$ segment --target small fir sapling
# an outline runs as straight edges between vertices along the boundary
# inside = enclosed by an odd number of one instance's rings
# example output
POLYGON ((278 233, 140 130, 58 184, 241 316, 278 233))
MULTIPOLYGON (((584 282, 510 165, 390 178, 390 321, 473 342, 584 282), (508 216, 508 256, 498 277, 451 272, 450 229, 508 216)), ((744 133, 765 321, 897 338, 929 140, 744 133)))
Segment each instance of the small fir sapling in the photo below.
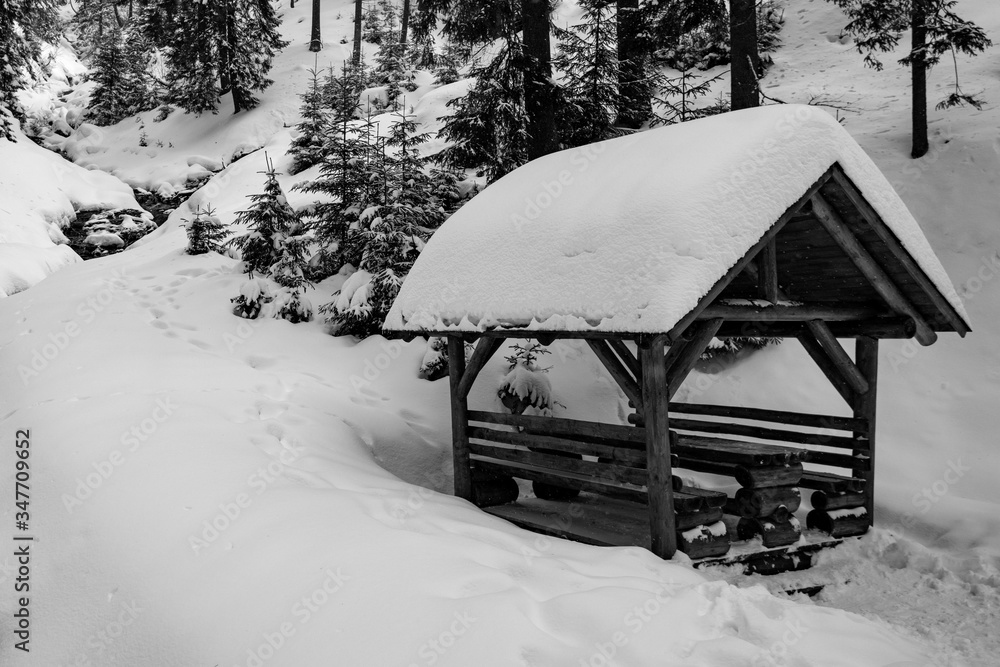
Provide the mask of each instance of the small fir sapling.
POLYGON ((193 220, 182 219, 185 225, 189 242, 186 253, 193 255, 204 254, 210 252, 221 252, 226 239, 229 235, 228 229, 215 214, 210 205, 206 204, 205 206, 196 208, 193 220))
POLYGON ((290 228, 285 232, 277 232, 274 237, 275 246, 279 248, 280 257, 270 269, 273 279, 280 286, 275 296, 275 308, 274 317, 287 320, 293 323, 312 321, 314 314, 312 303, 302 294, 310 283, 306 278, 308 245, 311 241, 301 224, 290 228))
POLYGON ((238 249, 245 264, 244 271, 252 277, 256 273, 267 276, 271 266, 280 259, 280 251, 274 240, 275 234, 288 235, 291 230, 300 228, 301 224, 296 214, 290 206, 277 180, 277 175, 271 162, 266 157, 268 169, 265 173, 267 177, 264 193, 249 195, 253 203, 249 209, 238 212, 236 222, 248 226, 248 232, 231 240, 228 244, 238 249))
POLYGON ((273 298, 269 286, 263 278, 251 278, 241 286, 239 295, 230 301, 235 304, 233 314, 246 319, 256 319, 260 314, 263 305, 270 302, 273 298))
POLYGON ((328 124, 327 112, 324 107, 324 91, 319 79, 319 73, 315 68, 310 70, 310 85, 306 92, 300 95, 302 102, 300 109, 302 120, 296 127, 298 134, 292 142, 288 151, 294 159, 288 173, 296 174, 320 162, 324 154, 324 138, 328 124))
POLYGON ((448 376, 447 340, 443 337, 432 337, 428 340, 425 353, 420 367, 418 371, 418 378, 430 381, 434 381, 448 376))
POLYGON ((530 407, 545 413, 552 411, 551 383, 545 374, 550 369, 537 366, 540 356, 550 354, 549 350, 543 348, 539 343, 529 341, 524 345, 518 343, 513 346, 514 353, 505 358, 509 365, 508 373, 502 378, 498 392, 498 396, 505 407, 513 414, 522 414, 530 407))

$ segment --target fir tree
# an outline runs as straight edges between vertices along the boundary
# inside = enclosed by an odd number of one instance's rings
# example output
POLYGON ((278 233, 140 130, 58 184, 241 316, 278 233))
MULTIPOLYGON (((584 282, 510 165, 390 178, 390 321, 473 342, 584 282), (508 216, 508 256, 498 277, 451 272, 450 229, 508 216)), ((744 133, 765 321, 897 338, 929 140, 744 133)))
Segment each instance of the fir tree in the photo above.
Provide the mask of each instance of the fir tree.
POLYGON ((90 78, 97 83, 91 95, 89 110, 92 122, 98 125, 110 125, 138 112, 153 108, 157 103, 147 81, 147 70, 151 56, 140 35, 127 24, 123 29, 114 24, 103 30, 94 46, 90 78))
POLYGON ((279 19, 270 0, 219 0, 215 2, 177 2, 173 0, 149 0, 143 21, 143 31, 154 44, 163 49, 168 72, 167 81, 169 88, 168 101, 194 113, 217 110, 220 95, 231 92, 235 112, 253 108, 257 103, 254 93, 264 89, 272 83, 267 77, 274 54, 288 44, 278 34, 279 19))
POLYGON ((301 228, 301 222, 288 203, 279 183, 272 164, 267 160, 266 182, 263 194, 249 195, 253 203, 250 208, 237 214, 236 222, 248 227, 247 233, 231 240, 228 244, 240 250, 245 266, 244 270, 252 278, 256 272, 264 276, 269 275, 271 268, 281 257, 280 247, 276 242, 276 237, 280 239, 298 233, 301 228))
POLYGON ((0 5, 0 139, 5 138, 14 141, 15 120, 24 118, 15 94, 24 87, 28 77, 39 74, 42 70, 41 47, 43 42, 55 40, 57 33, 57 14, 58 6, 54 0, 4 0, 0 5))
POLYGON ((450 100, 447 105, 455 109, 453 114, 442 119, 444 123, 440 135, 452 143, 437 156, 444 166, 457 169, 478 168, 486 174, 488 182, 492 182, 528 161, 527 113, 525 106, 523 73, 518 64, 521 59, 520 45, 514 40, 501 47, 497 56, 488 65, 475 67, 470 74, 477 80, 466 96, 450 100))
MULTIPOLYGON (((926 73, 928 69, 938 63, 942 55, 960 52, 973 57, 993 45, 980 27, 959 17, 954 11, 956 0, 831 0, 848 14, 850 21, 844 30, 855 36, 855 44, 859 52, 865 54, 865 63, 877 70, 883 69, 878 54, 895 50, 905 30, 910 29, 912 42, 909 53, 898 62, 911 67, 912 73, 913 115, 912 122, 913 142, 911 154, 913 158, 922 157, 928 150, 926 73)), ((978 99, 964 94, 958 86, 956 65, 956 91, 939 106, 944 108, 975 100, 974 106, 981 103, 978 99)))
POLYGON ((229 235, 228 229, 215 215, 215 211, 207 203, 205 207, 199 206, 195 211, 195 217, 191 220, 183 219, 189 240, 187 253, 192 255, 203 254, 211 252, 221 252, 225 240, 229 235))
POLYGON ((564 73, 565 102, 570 108, 563 113, 568 126, 562 131, 567 145, 575 146, 602 140, 621 134, 613 128, 619 105, 619 69, 614 0, 585 0, 580 3, 584 11, 582 23, 560 32, 559 53, 553 64, 564 73))
POLYGON ((700 107, 696 102, 711 92, 712 84, 721 79, 722 74, 708 79, 698 76, 691 65, 680 64, 684 69, 679 70, 677 77, 662 76, 655 81, 659 92, 654 98, 654 105, 663 110, 652 119, 651 126, 666 125, 688 121, 728 111, 728 106, 713 105, 700 107))
POLYGON ((289 173, 296 174, 320 162, 324 153, 324 137, 329 121, 324 106, 324 91, 319 80, 319 71, 311 68, 309 89, 300 96, 302 103, 300 110, 303 119, 295 126, 298 134, 292 142, 288 151, 293 158, 289 173))

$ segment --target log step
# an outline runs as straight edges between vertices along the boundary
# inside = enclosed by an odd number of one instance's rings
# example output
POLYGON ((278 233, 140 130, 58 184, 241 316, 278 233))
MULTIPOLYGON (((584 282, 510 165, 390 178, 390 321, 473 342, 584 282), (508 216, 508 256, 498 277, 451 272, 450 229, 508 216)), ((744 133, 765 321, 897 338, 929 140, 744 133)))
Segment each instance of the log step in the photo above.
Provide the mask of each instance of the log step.
POLYGON ((733 440, 689 435, 675 435, 672 453, 676 453, 680 458, 697 459, 742 465, 752 467, 789 465, 799 463, 808 459, 810 453, 808 450, 761 443, 750 443, 733 440))
POLYGON ((836 538, 861 535, 867 532, 869 525, 869 517, 865 508, 859 506, 858 508, 835 510, 829 512, 821 510, 811 510, 807 516, 807 527, 820 530, 836 538))
POLYGON ((810 500, 814 509, 827 511, 859 507, 865 505, 866 497, 863 493, 847 493, 835 494, 817 490, 812 493, 810 500))
POLYGON ((705 508, 722 508, 726 504, 727 496, 725 492, 708 490, 684 485, 680 482, 680 478, 674 476, 672 479, 675 495, 679 492, 688 495, 702 497, 705 508))
POLYGON ((742 488, 737 491, 735 498, 728 500, 725 507, 727 513, 742 517, 751 518, 774 516, 779 520, 785 520, 793 514, 799 507, 801 503, 801 493, 797 487, 785 486, 781 487, 769 487, 761 489, 750 489, 742 488))
POLYGON ((675 520, 675 528, 679 531, 686 531, 701 525, 710 525, 722 520, 723 516, 723 512, 722 508, 704 508, 696 512, 690 513, 677 513, 675 520))
POLYGON ((698 472, 704 472, 733 478, 742 486, 749 488, 761 488, 777 486, 797 486, 804 472, 802 464, 781 465, 775 466, 747 466, 681 457, 675 467, 681 468, 698 472))
POLYGON ((728 553, 730 546, 730 539, 724 522, 720 521, 709 525, 703 525, 684 531, 678 531, 677 538, 678 549, 693 559, 718 556, 728 553))
POLYGON ((516 502, 519 495, 519 487, 512 476, 484 472, 480 470, 472 470, 472 502, 477 506, 482 508, 516 502))
POLYGON ((798 521, 793 517, 786 520, 779 520, 772 517, 764 518, 742 518, 737 525, 737 534, 740 540, 748 540, 760 535, 764 547, 769 548, 784 546, 792 544, 799 540, 801 533, 801 527, 798 521))
POLYGON ((852 493, 860 493, 864 491, 866 483, 864 479, 843 476, 830 473, 813 471, 805 471, 800 480, 798 486, 805 488, 821 491, 831 494, 852 493))

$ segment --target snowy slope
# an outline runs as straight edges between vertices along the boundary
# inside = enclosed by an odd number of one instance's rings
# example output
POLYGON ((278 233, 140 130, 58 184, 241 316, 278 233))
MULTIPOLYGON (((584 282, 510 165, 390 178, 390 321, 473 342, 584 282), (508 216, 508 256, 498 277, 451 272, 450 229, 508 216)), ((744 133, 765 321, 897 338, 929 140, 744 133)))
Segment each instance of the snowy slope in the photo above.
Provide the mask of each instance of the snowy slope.
POLYGON ((89 171, 35 144, 20 133, 16 143, 0 138, 0 297, 25 289, 62 267, 80 260, 76 253, 68 247, 61 229, 74 219, 77 212, 125 207, 139 209, 130 188, 116 178, 101 171, 89 171))
MULTIPOLYGON (((864 71, 850 46, 828 40, 843 20, 821 1, 790 0, 784 43, 767 83, 789 100, 806 100, 809 85, 856 96, 865 114, 850 115, 846 127, 895 184, 966 301, 975 332, 964 340, 947 336, 927 350, 906 342, 883 345, 877 520, 903 529, 935 551, 880 531, 854 549, 833 555, 813 574, 830 588, 815 602, 771 596, 759 584, 778 588, 782 582, 694 572, 679 562, 666 564, 640 549, 596 549, 524 533, 440 492, 450 487, 447 385, 415 380, 424 347, 374 338, 359 344, 325 335, 320 324, 239 321, 227 309, 242 280, 234 261, 218 256, 185 257, 181 207, 158 233, 122 254, 73 266, 0 303, 0 432, 32 429, 32 654, 15 653, 10 641, 12 598, 0 595, 0 664, 27 665, 548 665, 621 665, 988 666, 995 664, 1000 596, 995 406, 1000 402, 1000 332, 996 272, 987 272, 999 246, 997 110, 949 112, 950 133, 937 135, 926 163, 907 160, 905 80, 864 71), (939 494, 951 461, 970 468, 939 494)), ((176 142, 153 156, 117 146, 138 147, 136 129, 123 123, 91 158, 131 183, 155 186, 185 178, 191 156, 226 158, 242 144, 281 152, 300 86, 290 84, 312 62, 303 45, 308 24, 285 25, 300 49, 281 61, 289 84, 249 117, 168 118, 172 133, 150 138, 176 142)), ((782 345, 720 372, 696 374, 682 391, 693 399, 843 413, 838 397, 795 345, 782 345)), ((586 348, 557 343, 550 378, 565 415, 621 421, 626 411, 623 399, 586 348)), ((261 186, 263 157, 253 153, 217 176, 195 196, 216 206, 225 221, 261 186)), ((995 67, 986 57, 964 69, 967 85, 1000 103, 995 67)), ((491 406, 504 365, 498 354, 475 388, 474 404, 491 406)), ((963 0, 995 37, 1000 25, 992 0, 963 0)), ((324 2, 327 41, 337 34, 336 6, 324 2)), ((0 586, 10 587, 15 559, 1 555, 0 586)), ((0 537, 8 542, 14 516, 5 502, 0 537)), ((3 464, 3 498, 11 498, 12 467, 3 464)), ((319 305, 337 286, 335 278, 310 297, 319 305)), ((310 4, 300 1, 290 15, 302 19, 310 4)))

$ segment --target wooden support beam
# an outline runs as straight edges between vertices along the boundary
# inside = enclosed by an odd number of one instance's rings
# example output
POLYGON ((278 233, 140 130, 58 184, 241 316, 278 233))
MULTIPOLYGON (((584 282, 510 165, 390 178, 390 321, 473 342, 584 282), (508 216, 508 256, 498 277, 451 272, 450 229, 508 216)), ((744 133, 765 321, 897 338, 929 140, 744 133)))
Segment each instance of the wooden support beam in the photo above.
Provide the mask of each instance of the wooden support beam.
POLYGON ((768 243, 763 246, 757 260, 759 267, 757 284, 758 288, 758 294, 761 298, 774 303, 779 300, 778 294, 779 290, 778 285, 777 260, 776 239, 772 237, 768 243))
POLYGON ((847 382, 831 361, 826 352, 812 333, 806 330, 799 335, 798 340, 806 351, 829 380, 833 386, 849 405, 853 406, 854 394, 847 382))
POLYGON ((664 362, 664 349, 665 337, 657 336, 650 341, 648 348, 640 350, 640 363, 642 367, 642 401, 636 405, 642 405, 645 419, 648 483, 647 488, 650 520, 651 552, 664 559, 672 558, 677 548, 677 541, 672 484, 671 450, 668 416, 668 403, 666 370, 664 362))
POLYGON ((637 357, 628 347, 623 340, 617 339, 609 339, 609 344, 629 370, 637 382, 641 382, 641 367, 637 357))
POLYGON ((936 340, 937 336, 920 314, 849 229, 831 205, 817 191, 811 198, 814 213, 822 225, 841 247, 888 305, 896 311, 913 319, 916 325, 916 338, 923 345, 932 345, 936 340))
POLYGON ((463 395, 460 389, 466 370, 465 345, 460 336, 449 336, 447 340, 449 369, 453 454, 453 477, 456 496, 471 501, 473 497, 473 489, 471 473, 469 443, 467 432, 468 420, 468 408, 467 395, 463 395))
MULTIPOLYGON (((914 322, 907 316, 864 321, 828 321, 828 327, 837 338, 856 338, 862 336, 893 339, 912 339, 916 330, 914 322)), ((800 322, 762 322, 726 321, 715 335, 719 338, 755 336, 787 338, 795 338, 808 329, 800 322)))
POLYGON ((875 443, 877 404, 878 340, 871 338, 859 338, 856 345, 856 360, 859 370, 865 377, 869 385, 869 391, 864 394, 858 395, 853 405, 855 417, 866 421, 868 425, 866 440, 867 449, 859 448, 854 455, 867 455, 869 462, 868 469, 854 469, 853 477, 865 479, 865 505, 870 526, 874 524, 875 456, 875 443))
POLYGON ((868 383, 857 367, 854 362, 840 344, 823 320, 812 320, 806 323, 809 330, 824 349, 833 365, 856 394, 862 394, 868 391, 868 383))
POLYGON ((532 433, 562 437, 582 438, 590 441, 613 442, 623 447, 632 442, 635 447, 645 447, 645 434, 643 429, 617 424, 611 424, 561 418, 524 415, 514 415, 503 413, 471 410, 467 413, 470 421, 505 425, 522 428, 532 433))
POLYGON ((871 320, 891 313, 883 309, 860 306, 860 307, 821 305, 734 305, 722 303, 708 306, 702 312, 698 320, 720 319, 750 322, 802 322, 817 319, 828 321, 858 321, 871 320))
POLYGON ((701 321, 696 324, 693 336, 683 347, 671 362, 669 368, 663 363, 668 382, 667 389, 668 400, 673 397, 723 323, 721 318, 701 321))
POLYGON ((668 334, 668 338, 671 344, 677 341, 685 330, 697 319, 703 309, 716 300, 719 295, 747 266, 778 233, 792 217, 796 215, 831 177, 836 165, 833 165, 790 207, 786 211, 764 234, 758 242, 734 264, 730 268, 724 276, 718 280, 697 305, 674 326, 668 334))
POLYGON ((933 283, 907 250, 903 246, 895 234, 886 224, 843 170, 839 167, 833 171, 832 178, 842 189, 846 195, 872 229, 886 245, 895 258, 903 265, 907 272, 928 296, 947 322, 962 336, 969 332, 969 328, 948 300, 933 283))
POLYGON ((487 338, 479 340, 474 351, 469 360, 458 387, 459 396, 464 399, 467 398, 476 378, 484 366, 500 347, 504 343, 503 339, 497 338, 487 338))
POLYGON ((727 420, 738 419, 772 422, 779 424, 857 432, 867 430, 867 424, 864 420, 848 417, 821 415, 757 408, 704 404, 681 403, 671 402, 670 407, 671 413, 680 413, 690 415, 704 415, 727 418, 727 420))
POLYGON ((641 392, 638 384, 622 361, 615 353, 606 341, 588 339, 587 342, 595 354, 628 398, 638 409, 642 404, 641 392))

